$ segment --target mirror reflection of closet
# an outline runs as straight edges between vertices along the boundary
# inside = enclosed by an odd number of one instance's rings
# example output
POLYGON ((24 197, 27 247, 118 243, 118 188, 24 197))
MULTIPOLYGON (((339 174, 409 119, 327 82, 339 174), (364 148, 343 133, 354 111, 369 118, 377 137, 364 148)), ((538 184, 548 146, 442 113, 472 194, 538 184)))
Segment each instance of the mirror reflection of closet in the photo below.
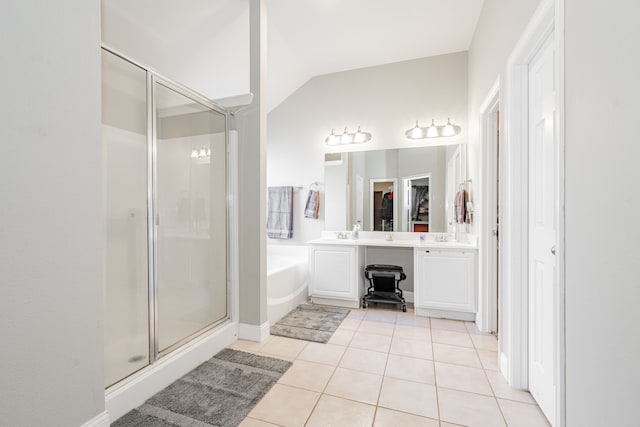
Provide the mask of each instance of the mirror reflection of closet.
POLYGON ((416 232, 429 232, 429 226, 430 200, 430 194, 429 190, 431 177, 428 173, 427 175, 417 176, 404 179, 404 187, 407 193, 405 199, 405 208, 406 230, 416 232))
POLYGON ((395 219, 397 216, 397 198, 393 196, 396 194, 397 180, 388 178, 383 178, 379 179, 371 179, 370 183, 371 193, 370 202, 371 200, 371 207, 370 218, 374 218, 371 225, 371 231, 397 231, 397 225, 395 219))

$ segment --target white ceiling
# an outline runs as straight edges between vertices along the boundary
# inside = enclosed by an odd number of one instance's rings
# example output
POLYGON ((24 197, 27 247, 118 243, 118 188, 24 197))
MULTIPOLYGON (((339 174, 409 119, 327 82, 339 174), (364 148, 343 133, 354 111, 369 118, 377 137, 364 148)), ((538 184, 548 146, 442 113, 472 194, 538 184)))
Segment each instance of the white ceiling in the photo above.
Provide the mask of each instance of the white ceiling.
POLYGON ((267 0, 268 33, 267 104, 270 111, 312 77, 330 73, 449 53, 468 50, 484 0, 267 0))
MULTIPOLYGON (((412 59, 468 50, 484 0, 265 0, 267 7, 267 109, 271 110, 314 76, 412 59)), ((170 0, 102 0, 102 39, 111 46, 168 76, 214 99, 238 95, 249 91, 249 25, 248 0, 192 0, 185 2, 170 0)))

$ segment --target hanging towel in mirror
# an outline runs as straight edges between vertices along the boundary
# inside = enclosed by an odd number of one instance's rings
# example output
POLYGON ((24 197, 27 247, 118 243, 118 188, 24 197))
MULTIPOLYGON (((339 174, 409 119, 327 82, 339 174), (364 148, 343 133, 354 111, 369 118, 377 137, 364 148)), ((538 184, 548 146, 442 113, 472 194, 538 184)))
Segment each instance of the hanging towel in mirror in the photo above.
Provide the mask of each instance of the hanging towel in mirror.
POLYGON ((457 193, 454 200, 455 214, 455 219, 456 223, 461 224, 465 223, 468 224, 471 222, 470 213, 467 209, 468 195, 467 191, 464 189, 460 189, 457 193))
POLYGON ((318 191, 313 190, 309 190, 304 212, 304 216, 307 218, 318 219, 319 207, 319 198, 320 196, 318 191))
POLYGON ((283 239, 291 239, 293 236, 293 186, 284 186, 282 187, 268 187, 268 199, 267 234, 268 238, 283 239))

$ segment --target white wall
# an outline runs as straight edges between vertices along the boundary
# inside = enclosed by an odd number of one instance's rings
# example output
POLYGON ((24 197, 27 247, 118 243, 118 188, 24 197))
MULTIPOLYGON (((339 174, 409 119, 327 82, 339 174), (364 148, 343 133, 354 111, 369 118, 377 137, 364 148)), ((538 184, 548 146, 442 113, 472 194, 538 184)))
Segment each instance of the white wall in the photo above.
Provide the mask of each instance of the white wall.
POLYGON ((499 78, 504 82, 506 61, 540 1, 541 0, 521 0, 517 1, 503 0, 485 0, 468 54, 468 109, 469 142, 468 161, 469 177, 473 180, 469 188, 476 213, 471 229, 475 233, 479 232, 481 202, 480 185, 480 154, 479 139, 480 109, 495 81, 499 78))
POLYGON ((2 71, 2 90, 0 138, 0 277, 2 292, 0 299, 0 336, 3 342, 0 357, 0 424, 15 426, 78 426, 104 411, 103 360, 103 303, 105 227, 103 206, 100 99, 100 5, 98 1, 26 2, 17 1, 4 2, 0 19, 0 45, 5 61, 2 71))
POLYGON ((640 38, 640 3, 634 0, 619 0, 611 2, 576 0, 565 0, 566 68, 566 339, 567 423, 568 427, 611 426, 638 426, 640 336, 632 325, 640 324, 640 251, 637 244, 640 239, 640 229, 636 220, 640 208, 638 160, 640 156, 640 145, 638 141, 638 104, 640 88, 637 72, 640 67, 637 42, 640 38), (601 208, 590 209, 592 203, 601 208), (610 220, 614 228, 605 226, 610 220))
MULTIPOLYGON (((415 124, 416 119, 426 126, 433 117, 438 124, 446 122, 448 116, 453 122, 462 126, 462 135, 448 139, 450 143, 466 142, 467 136, 467 52, 451 54, 320 76, 309 81, 270 113, 268 128, 267 182, 268 186, 287 185, 301 185, 305 187, 315 181, 324 182, 324 140, 333 127, 338 133, 346 126, 353 131, 360 124, 363 130, 372 132, 373 140, 366 144, 355 146, 352 150, 413 147, 425 145, 429 143, 406 140, 404 132, 415 124)), ((324 228, 324 210, 322 205, 320 220, 304 219, 302 209, 297 205, 294 214, 294 243, 299 244, 318 237, 324 228)), ((369 186, 365 181, 365 192, 369 186)))
POLYGON ((191 0, 187 2, 148 0, 131 1, 127 0, 104 0, 102 4, 102 40, 112 47, 154 69, 167 77, 175 80, 213 99, 249 93, 249 0, 191 0))

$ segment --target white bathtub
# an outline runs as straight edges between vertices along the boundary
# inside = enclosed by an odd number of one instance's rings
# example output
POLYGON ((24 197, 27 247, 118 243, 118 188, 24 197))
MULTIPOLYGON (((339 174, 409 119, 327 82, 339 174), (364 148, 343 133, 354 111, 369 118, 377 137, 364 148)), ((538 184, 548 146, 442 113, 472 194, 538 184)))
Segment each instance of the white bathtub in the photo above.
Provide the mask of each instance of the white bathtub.
POLYGON ((308 246, 278 245, 267 245, 267 293, 268 319, 271 325, 275 323, 299 304, 305 302, 308 297, 308 246))

